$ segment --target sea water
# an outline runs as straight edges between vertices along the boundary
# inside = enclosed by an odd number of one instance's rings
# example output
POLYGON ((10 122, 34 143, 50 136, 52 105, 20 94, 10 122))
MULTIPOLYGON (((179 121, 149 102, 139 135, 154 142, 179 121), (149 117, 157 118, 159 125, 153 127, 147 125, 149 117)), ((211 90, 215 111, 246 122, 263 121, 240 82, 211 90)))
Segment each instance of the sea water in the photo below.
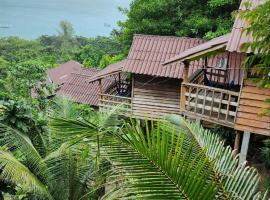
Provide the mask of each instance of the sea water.
POLYGON ((42 35, 50 35, 57 34, 57 30, 59 29, 59 21, 66 20, 72 23, 75 30, 76 35, 90 37, 94 37, 99 35, 108 36, 114 28, 117 28, 117 22, 126 18, 118 9, 119 6, 127 9, 131 0, 0 0, 0 37, 9 36, 17 36, 28 39, 32 39, 42 35))

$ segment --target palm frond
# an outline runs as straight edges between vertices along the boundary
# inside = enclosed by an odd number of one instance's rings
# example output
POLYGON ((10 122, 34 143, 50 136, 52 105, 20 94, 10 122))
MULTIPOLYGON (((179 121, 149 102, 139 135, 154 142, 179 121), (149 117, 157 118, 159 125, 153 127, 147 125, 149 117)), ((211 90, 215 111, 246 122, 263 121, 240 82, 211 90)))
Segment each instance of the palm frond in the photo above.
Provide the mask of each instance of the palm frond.
POLYGON ((2 149, 1 151, 0 149, 0 163, 1 173, 0 177, 3 179, 7 179, 15 184, 24 191, 43 196, 47 197, 49 199, 53 199, 46 186, 41 182, 39 180, 29 169, 15 158, 11 153, 7 151, 2 149))
POLYGON ((58 136, 69 137, 80 136, 84 136, 88 138, 90 138, 94 136, 96 136, 97 130, 98 132, 98 127, 94 124, 88 121, 82 120, 78 120, 62 118, 51 118, 50 123, 49 121, 50 128, 55 135, 58 136))
POLYGON ((84 194, 86 186, 84 181, 86 176, 87 177, 92 168, 91 166, 92 162, 88 159, 89 157, 89 153, 83 157, 84 151, 88 151, 89 145, 85 145, 80 143, 75 145, 72 145, 68 143, 63 143, 60 148, 48 155, 45 159, 45 161, 48 166, 51 173, 53 177, 54 183, 52 184, 52 188, 50 188, 55 198, 60 200, 65 199, 77 199, 84 194))
POLYGON ((208 130, 204 129, 199 125, 194 123, 191 123, 179 116, 172 115, 168 117, 169 121, 175 125, 178 129, 182 130, 181 133, 183 133, 188 137, 193 138, 198 148, 202 149, 206 149, 205 154, 209 160, 213 162, 213 166, 214 172, 216 177, 220 177, 222 185, 219 192, 226 196, 227 198, 232 199, 243 199, 247 200, 252 199, 257 195, 258 184, 260 179, 259 175, 256 169, 239 165, 239 159, 234 157, 231 147, 224 147, 224 142, 219 139, 218 135, 212 133, 208 130))
POLYGON ((23 159, 27 165, 28 168, 32 170, 32 172, 42 180, 45 181, 48 177, 48 171, 46 166, 41 157, 29 138, 29 137, 19 131, 8 126, 3 124, 0 124, 0 132, 2 135, 1 140, 0 138, 1 145, 10 147, 21 152, 25 158, 23 158, 23 159))
POLYGON ((151 130, 147 129, 145 136, 142 130, 136 123, 132 122, 132 124, 126 124, 126 134, 121 135, 122 141, 112 146, 108 146, 104 152, 106 156, 111 162, 116 172, 119 172, 127 180, 121 183, 121 188, 124 192, 119 193, 115 189, 111 195, 107 195, 107 200, 116 195, 118 199, 202 199, 213 199, 218 191, 218 187, 210 175, 212 166, 211 168, 207 159, 204 155, 204 150, 198 153, 193 144, 185 142, 185 138, 183 134, 178 136, 174 132, 166 131, 163 124, 157 124, 156 128, 151 130))
POLYGON ((101 129, 106 129, 117 128, 123 124, 123 121, 119 118, 119 114, 120 114, 123 108, 121 104, 117 106, 115 106, 111 109, 104 109, 100 112, 96 113, 98 114, 98 121, 99 127, 103 128, 101 129))

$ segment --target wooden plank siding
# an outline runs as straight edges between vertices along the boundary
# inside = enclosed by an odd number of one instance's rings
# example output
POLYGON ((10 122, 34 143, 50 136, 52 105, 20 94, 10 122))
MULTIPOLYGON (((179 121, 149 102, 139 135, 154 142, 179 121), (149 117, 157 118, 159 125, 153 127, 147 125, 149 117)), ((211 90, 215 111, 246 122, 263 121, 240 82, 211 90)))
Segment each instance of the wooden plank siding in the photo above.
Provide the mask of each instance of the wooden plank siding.
POLYGON ((149 119, 162 119, 166 115, 174 113, 175 114, 180 114, 180 95, 179 91, 180 85, 180 79, 161 78, 144 75, 134 75, 134 83, 132 105, 132 112, 134 116, 140 119, 144 119, 145 117, 149 119))
POLYGON ((266 99, 270 99, 270 89, 262 89, 258 87, 252 83, 248 81, 245 81, 242 90, 240 98, 239 107, 236 120, 235 127, 236 130, 247 131, 254 133, 270 136, 270 115, 266 116, 262 115, 264 113, 265 109, 270 107, 270 103, 265 102, 266 99))

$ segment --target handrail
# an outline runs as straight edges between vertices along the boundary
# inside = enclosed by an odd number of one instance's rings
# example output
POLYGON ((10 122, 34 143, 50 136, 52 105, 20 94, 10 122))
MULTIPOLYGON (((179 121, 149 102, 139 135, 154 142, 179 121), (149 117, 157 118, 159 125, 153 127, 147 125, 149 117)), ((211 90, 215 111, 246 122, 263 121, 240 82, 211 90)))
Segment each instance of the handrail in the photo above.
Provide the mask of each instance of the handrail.
POLYGON ((220 124, 231 127, 234 125, 237 112, 239 93, 237 92, 227 90, 208 86, 191 83, 182 83, 181 106, 181 112, 185 115, 196 118, 200 118, 203 120, 220 124))
POLYGON ((239 92, 236 92, 228 90, 218 88, 202 85, 190 83, 182 83, 183 86, 189 86, 201 88, 206 89, 213 91, 221 92, 226 94, 230 94, 235 96, 239 96, 239 92))
POLYGON ((120 96, 105 94, 99 94, 102 98, 102 96, 107 97, 105 96, 110 97, 122 99, 130 100, 133 98, 120 96))
POLYGON ((194 83, 198 78, 204 74, 204 69, 199 69, 189 77, 188 82, 190 82, 194 83))

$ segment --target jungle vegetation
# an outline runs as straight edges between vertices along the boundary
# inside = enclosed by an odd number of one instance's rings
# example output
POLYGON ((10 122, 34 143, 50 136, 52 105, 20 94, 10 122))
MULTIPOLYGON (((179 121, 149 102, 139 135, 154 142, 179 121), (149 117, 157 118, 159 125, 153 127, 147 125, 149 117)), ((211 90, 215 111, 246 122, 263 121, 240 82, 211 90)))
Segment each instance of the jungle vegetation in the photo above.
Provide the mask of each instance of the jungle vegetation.
MULTIPOLYGON (((0 38, 0 186, 0 198, 11 199, 37 200, 58 199, 64 200, 95 199, 234 199, 266 199, 266 192, 257 188, 261 178, 256 169, 238 164, 238 158, 233 156, 233 151, 216 135, 195 124, 190 123, 176 116, 171 116, 158 124, 147 120, 144 126, 136 120, 125 119, 118 116, 116 108, 105 113, 93 111, 89 106, 73 103, 64 98, 48 98, 55 88, 41 86, 39 82, 46 79, 46 70, 71 59, 77 60, 86 67, 103 67, 123 59, 126 55, 134 33, 199 37, 208 39, 230 32, 233 20, 231 13, 239 7, 239 1, 227 0, 190 1, 164 0, 147 1, 143 0, 133 0, 129 9, 121 9, 127 16, 127 21, 119 22, 120 28, 113 31, 110 37, 88 38, 77 36, 71 24, 66 21, 60 22, 57 34, 52 36, 44 35, 34 40, 26 40, 15 37, 0 38), (34 87, 39 91, 37 98, 31 98, 31 92, 34 87)), ((260 74, 262 78, 257 80, 262 87, 269 88, 269 19, 269 0, 266 5, 252 11, 243 12, 243 17, 253 23, 246 31, 255 35, 258 40, 242 48, 258 49, 259 54, 252 55, 247 63, 254 63, 249 66, 254 73, 260 74)), ((269 160, 269 147, 262 148, 265 155, 269 160)))

